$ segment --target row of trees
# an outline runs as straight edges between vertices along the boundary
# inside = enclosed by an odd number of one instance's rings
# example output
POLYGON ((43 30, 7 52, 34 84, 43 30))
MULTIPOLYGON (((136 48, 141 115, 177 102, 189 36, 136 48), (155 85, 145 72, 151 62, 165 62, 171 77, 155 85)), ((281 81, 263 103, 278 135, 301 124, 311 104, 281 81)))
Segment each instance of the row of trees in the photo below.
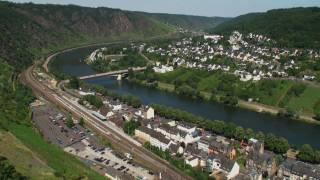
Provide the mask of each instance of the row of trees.
POLYGON ((151 104, 157 114, 161 116, 179 121, 184 121, 196 124, 200 127, 217 134, 223 135, 223 136, 236 139, 240 141, 244 139, 248 140, 248 139, 253 137, 265 142, 266 148, 276 153, 284 154, 290 147, 290 145, 286 139, 281 137, 278 137, 271 133, 265 134, 262 132, 255 133, 252 129, 245 129, 242 127, 238 126, 233 123, 227 123, 223 121, 206 119, 192 114, 185 111, 180 110, 156 104, 151 104))
POLYGON ((100 108, 103 106, 103 103, 101 99, 95 95, 84 95, 86 96, 82 96, 84 97, 78 101, 80 102, 78 103, 83 104, 84 101, 86 101, 90 103, 92 105, 99 109, 100 108))
POLYGON ((320 162, 320 151, 318 150, 314 150, 310 145, 307 144, 303 145, 300 149, 300 153, 299 151, 298 157, 299 159, 306 162, 315 163, 319 164, 320 162))

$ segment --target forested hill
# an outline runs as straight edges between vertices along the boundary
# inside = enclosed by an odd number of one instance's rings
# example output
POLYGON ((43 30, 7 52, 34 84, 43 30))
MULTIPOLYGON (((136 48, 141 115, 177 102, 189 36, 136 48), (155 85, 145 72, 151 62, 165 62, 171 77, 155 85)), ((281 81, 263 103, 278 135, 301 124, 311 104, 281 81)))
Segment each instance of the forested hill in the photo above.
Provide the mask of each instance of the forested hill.
POLYGON ((134 38, 139 38, 166 34, 173 31, 173 28, 159 21, 150 18, 139 13, 124 11, 116 9, 104 8, 89 8, 70 5, 67 6, 55 5, 17 4, 6 2, 0 2, 0 53, 3 58, 9 61, 9 63, 22 66, 28 63, 33 58, 29 58, 31 52, 33 54, 45 49, 50 50, 55 47, 79 44, 81 42, 86 43, 114 39, 119 39, 119 37, 134 38))
POLYGON ((244 32, 252 32, 264 34, 269 36, 278 41, 278 44, 293 47, 307 47, 320 48, 320 8, 316 7, 311 7, 309 8, 302 8, 280 9, 267 11, 266 13, 253 13, 240 16, 221 24, 209 32, 223 33, 227 33, 232 31, 237 30, 244 32))
POLYGON ((213 28, 226 21, 230 20, 232 18, 218 17, 207 17, 199 16, 185 15, 165 14, 155 14, 157 13, 147 14, 146 12, 146 15, 153 17, 153 18, 165 23, 179 27, 186 29, 193 30, 205 30, 213 28))

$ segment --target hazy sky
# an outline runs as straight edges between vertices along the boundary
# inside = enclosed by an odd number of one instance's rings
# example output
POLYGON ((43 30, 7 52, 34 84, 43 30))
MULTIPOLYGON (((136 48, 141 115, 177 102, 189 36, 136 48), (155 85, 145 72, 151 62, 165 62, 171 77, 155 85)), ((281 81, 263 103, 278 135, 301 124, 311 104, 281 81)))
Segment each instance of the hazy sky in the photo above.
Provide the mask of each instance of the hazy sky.
POLYGON ((320 6, 320 0, 12 0, 15 2, 30 2, 39 3, 46 4, 44 3, 59 4, 75 4, 83 6, 97 7, 99 6, 117 8, 128 10, 133 10, 149 12, 169 13, 180 14, 200 15, 207 16, 223 16, 232 17, 251 12, 260 12, 265 11, 270 9, 281 8, 297 7, 306 6, 320 6))

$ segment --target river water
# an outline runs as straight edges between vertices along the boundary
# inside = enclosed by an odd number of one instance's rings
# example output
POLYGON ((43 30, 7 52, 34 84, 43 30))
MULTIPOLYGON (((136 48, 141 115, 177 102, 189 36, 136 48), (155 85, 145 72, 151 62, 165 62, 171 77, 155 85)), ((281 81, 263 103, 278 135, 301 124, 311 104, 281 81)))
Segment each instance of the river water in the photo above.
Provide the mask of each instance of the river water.
MULTIPOLYGON (((289 140, 290 143, 297 145, 308 143, 317 148, 320 148, 320 125, 311 124, 299 121, 295 121, 283 118, 276 117, 268 114, 264 114, 244 109, 230 107, 217 103, 207 102, 180 97, 172 93, 166 92, 151 88, 146 87, 129 82, 125 80, 119 82, 113 77, 100 77, 86 80, 88 83, 101 85, 112 91, 121 94, 130 94, 139 97, 144 104, 156 103, 178 108, 210 119, 222 120, 228 122, 232 122, 245 128, 250 128, 256 131, 261 131, 265 133, 272 133, 276 135, 284 137, 289 140)), ((58 55, 54 60, 53 64, 63 73, 76 76, 80 76, 89 75, 95 73, 90 67, 83 62, 84 57, 88 56, 91 52, 101 46, 78 49, 58 55)))

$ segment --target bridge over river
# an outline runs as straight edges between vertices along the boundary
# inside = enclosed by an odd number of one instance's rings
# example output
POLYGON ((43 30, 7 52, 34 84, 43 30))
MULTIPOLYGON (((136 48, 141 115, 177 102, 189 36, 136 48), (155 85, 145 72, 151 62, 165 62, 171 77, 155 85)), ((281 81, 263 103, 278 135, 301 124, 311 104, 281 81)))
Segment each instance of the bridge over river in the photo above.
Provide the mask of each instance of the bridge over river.
MULTIPOLYGON (((78 77, 81 81, 82 80, 89 79, 98 77, 107 76, 116 75, 123 74, 127 74, 129 70, 130 69, 123 69, 125 70, 110 71, 112 72, 101 73, 89 75, 78 77)), ((132 67, 134 68, 130 68, 134 71, 141 71, 146 69, 146 67, 132 67)))

